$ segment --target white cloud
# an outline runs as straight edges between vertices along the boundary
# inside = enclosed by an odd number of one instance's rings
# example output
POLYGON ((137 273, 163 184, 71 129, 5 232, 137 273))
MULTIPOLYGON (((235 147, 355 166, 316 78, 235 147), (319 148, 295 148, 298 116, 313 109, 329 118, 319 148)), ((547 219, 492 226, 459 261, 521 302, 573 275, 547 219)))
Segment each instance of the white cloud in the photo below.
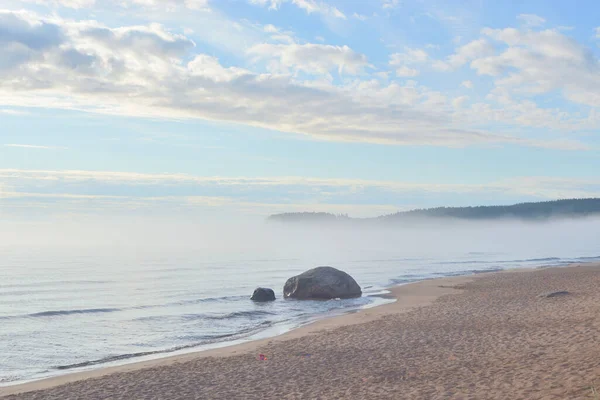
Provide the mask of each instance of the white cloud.
POLYGON ((263 6, 263 7, 267 5, 269 6, 268 8, 272 10, 278 10, 280 6, 283 1, 284 0, 249 0, 249 3, 252 4, 256 5, 263 6))
POLYGON ((347 19, 346 15, 337 8, 326 3, 327 2, 312 0, 249 0, 250 4, 262 6, 267 6, 271 10, 278 10, 283 3, 290 3, 310 14, 314 13, 325 16, 343 19, 347 19))
POLYGON ((396 67, 396 75, 400 77, 413 77, 419 75, 419 71, 411 66, 415 64, 421 64, 425 62, 429 59, 428 53, 421 49, 416 49, 405 47, 405 51, 402 53, 395 53, 390 55, 389 65, 396 67))
POLYGON ((312 74, 327 74, 333 69, 337 69, 340 75, 344 73, 354 75, 361 73, 369 64, 366 56, 355 52, 347 46, 335 46, 319 44, 293 44, 289 45, 277 44, 262 44, 251 47, 248 51, 248 54, 254 57, 255 61, 262 60, 276 60, 278 69, 291 69, 312 74))
POLYGON ((289 31, 285 31, 271 24, 263 25, 263 31, 269 34, 272 41, 290 44, 292 44, 296 42, 293 32, 289 31))
POLYGON ((428 56, 427 52, 421 49, 415 49, 406 47, 404 53, 395 53, 390 55, 390 65, 395 66, 399 66, 405 64, 412 64, 423 63, 427 61, 429 56, 428 56))
MULTIPOLYGON (((359 75, 371 69, 365 56, 347 47, 316 44, 299 45, 265 44, 252 47, 251 55, 265 61, 275 73, 255 73, 243 68, 223 65, 216 57, 195 53, 195 43, 184 36, 171 33, 160 25, 136 26, 110 28, 93 21, 65 21, 56 17, 42 18, 29 13, 0 11, 0 29, 7 33, 2 37, 4 54, 0 61, 0 107, 47 107, 79 110, 97 113, 158 118, 199 118, 245 124, 327 140, 395 144, 414 144, 452 146, 493 143, 504 143, 563 148, 582 148, 575 142, 539 140, 472 128, 477 117, 462 110, 459 114, 446 96, 410 81, 403 84, 378 80, 373 76, 359 75), (284 73, 286 68, 323 77, 335 69, 344 74, 342 84, 284 73)), ((425 59, 421 51, 405 52, 401 60, 418 62, 425 59)))
MULTIPOLYGON (((270 208, 267 213, 282 207, 298 207, 298 211, 306 210, 311 205, 328 206, 321 200, 328 199, 334 201, 329 206, 337 205, 336 199, 343 199, 349 192, 359 199, 368 200, 371 193, 385 192, 390 199, 400 199, 407 194, 425 196, 435 193, 470 194, 485 194, 530 196, 542 199, 592 197, 600 195, 600 180, 552 177, 521 177, 476 184, 448 183, 423 183, 353 179, 333 179, 306 177, 206 177, 182 174, 156 174, 104 171, 61 171, 0 169, 0 187, 5 188, 0 199, 31 198, 123 200, 150 203, 164 201, 220 206, 228 204, 245 204, 254 207, 270 208), (118 195, 126 188, 130 195, 118 195), (273 198, 268 203, 264 203, 264 197, 273 198), (98 194, 98 187, 104 187, 102 194, 98 194), (156 188, 159 195, 153 195, 152 188, 156 188), (207 195, 194 194, 199 189, 207 195), (312 193, 311 197, 306 199, 305 193, 312 193), (136 191, 142 185, 144 190, 136 191), (279 193, 275 200, 273 193, 279 193)), ((390 207, 389 203, 380 205, 390 207)))
POLYGON ((466 88, 471 89, 474 87, 473 82, 469 80, 466 80, 462 82, 461 85, 462 86, 466 88))
POLYGON ((465 103, 468 101, 469 97, 467 96, 461 96, 453 99, 452 104, 454 108, 459 109, 463 108, 465 103))
POLYGON ((32 3, 47 6, 57 7, 58 6, 77 9, 84 8, 88 8, 94 6, 97 0, 19 0, 26 3, 32 3))
POLYGON ((278 33, 279 31, 279 29, 275 27, 275 26, 271 24, 268 24, 263 27, 264 31, 270 33, 278 33))
POLYGON ((450 71, 458 68, 470 61, 484 56, 494 54, 495 50, 493 45, 485 39, 477 39, 456 49, 455 53, 451 55, 444 61, 437 61, 433 64, 434 68, 444 71, 450 71))
MULTIPOLYGON (((506 88, 498 87, 486 96, 487 103, 479 102, 474 104, 461 116, 467 119, 474 125, 495 123, 508 124, 530 128, 546 128, 545 136, 549 134, 552 130, 572 132, 584 129, 588 129, 598 123, 594 111, 587 117, 583 117, 566 113, 558 108, 541 108, 534 101, 514 98, 506 88)), ((587 148, 576 142, 568 143, 563 140, 563 148, 580 149, 587 148)), ((554 145, 560 145, 557 141, 554 145)), ((545 146, 540 142, 541 147, 545 146)))
POLYGON ((382 8, 385 9, 392 9, 397 8, 400 4, 400 0, 383 0, 382 3, 382 8))
POLYGON ((369 18, 365 15, 359 14, 355 12, 354 12, 352 16, 352 17, 361 21, 364 21, 368 19, 369 18))
POLYGON ((539 27, 545 24, 546 20, 543 18, 537 15, 533 14, 521 14, 517 16, 517 20, 521 21, 525 28, 532 28, 539 27))
POLYGON ((2 114, 16 116, 28 115, 29 113, 25 111, 10 109, 0 109, 0 114, 2 114))
POLYGON ((419 71, 416 69, 410 68, 406 66, 403 66, 396 69, 396 75, 400 77, 414 77, 419 75, 419 71))
POLYGON ((475 59, 470 65, 481 75, 488 75, 493 77, 497 86, 509 89, 518 94, 541 94, 556 90, 560 90, 565 98, 573 102, 595 106, 600 106, 600 67, 597 59, 590 51, 562 33, 556 30, 532 31, 521 31, 513 28, 499 29, 488 29, 483 29, 483 34, 506 45, 506 49, 499 54, 475 59))
POLYGON ((309 14, 314 13, 322 14, 326 16, 331 16, 337 18, 346 19, 346 15, 338 9, 322 1, 310 0, 292 0, 292 3, 298 7, 304 10, 309 14))
POLYGON ((135 6, 157 9, 164 9, 170 11, 174 11, 179 8, 182 7, 192 10, 205 10, 209 8, 209 0, 120 0, 105 0, 101 1, 93 0, 20 0, 21 2, 30 3, 53 7, 64 7, 77 9, 90 8, 95 6, 106 5, 112 3, 124 8, 128 8, 135 6))
POLYGON ((67 149, 67 147, 59 146, 53 146, 39 145, 19 144, 5 144, 2 146, 7 147, 23 148, 30 149, 49 149, 53 150, 62 149, 67 149))

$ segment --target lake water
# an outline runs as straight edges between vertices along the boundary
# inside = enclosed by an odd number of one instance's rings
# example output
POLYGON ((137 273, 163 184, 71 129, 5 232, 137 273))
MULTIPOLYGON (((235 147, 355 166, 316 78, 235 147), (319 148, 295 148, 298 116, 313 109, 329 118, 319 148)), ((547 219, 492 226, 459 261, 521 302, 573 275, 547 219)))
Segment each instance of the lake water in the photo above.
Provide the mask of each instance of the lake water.
POLYGON ((103 244, 17 245, 0 247, 0 384, 9 384, 91 368, 184 352, 282 332, 319 317, 379 304, 387 300, 376 297, 392 285, 437 277, 513 268, 600 261, 599 225, 596 220, 547 224, 501 224, 492 228, 483 224, 460 226, 362 230, 304 228, 291 231, 280 227, 262 232, 259 239, 253 232, 198 236, 199 243, 185 241, 176 245, 152 245, 136 243, 103 244), (322 301, 283 300, 281 291, 287 278, 319 265, 330 265, 350 273, 363 288, 364 296, 358 299, 322 301), (272 287, 276 293, 278 301, 261 304, 250 301, 249 297, 256 286, 272 287))

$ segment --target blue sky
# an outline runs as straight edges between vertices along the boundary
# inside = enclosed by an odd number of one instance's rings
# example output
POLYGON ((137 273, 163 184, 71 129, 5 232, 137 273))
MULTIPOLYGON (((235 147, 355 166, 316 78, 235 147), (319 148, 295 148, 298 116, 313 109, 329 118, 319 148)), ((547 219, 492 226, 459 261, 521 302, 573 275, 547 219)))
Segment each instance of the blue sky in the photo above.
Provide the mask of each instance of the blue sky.
POLYGON ((596 2, 525 1, 515 2, 398 0, 345 1, 337 0, 5 0, 0 7, 0 209, 3 216, 87 213, 138 213, 263 216, 284 211, 326 211, 371 216, 417 207, 495 204, 600 195, 600 142, 597 132, 600 125, 600 23, 595 19, 600 7, 596 2))

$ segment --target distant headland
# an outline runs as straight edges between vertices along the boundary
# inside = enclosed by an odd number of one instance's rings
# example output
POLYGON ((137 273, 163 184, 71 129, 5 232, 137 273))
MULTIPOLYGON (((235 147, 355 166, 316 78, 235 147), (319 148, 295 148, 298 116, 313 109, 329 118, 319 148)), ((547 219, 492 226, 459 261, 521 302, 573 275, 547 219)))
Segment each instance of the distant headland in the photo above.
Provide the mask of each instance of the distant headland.
POLYGON ((339 222, 378 222, 382 223, 411 222, 428 219, 477 220, 514 219, 536 221, 558 218, 575 218, 591 216, 600 216, 600 198, 587 198, 585 199, 566 199, 550 201, 521 203, 512 205, 453 207, 442 207, 404 211, 372 218, 353 218, 344 213, 338 215, 322 212, 300 212, 276 214, 268 217, 268 221, 291 223, 302 222, 306 223, 339 222))

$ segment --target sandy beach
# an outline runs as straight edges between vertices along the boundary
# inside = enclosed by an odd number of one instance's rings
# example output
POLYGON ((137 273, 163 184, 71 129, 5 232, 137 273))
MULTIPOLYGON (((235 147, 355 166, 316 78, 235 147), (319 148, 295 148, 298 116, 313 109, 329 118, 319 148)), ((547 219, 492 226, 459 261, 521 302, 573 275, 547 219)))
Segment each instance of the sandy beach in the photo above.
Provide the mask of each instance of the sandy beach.
POLYGON ((398 300, 394 303, 316 322, 277 337, 214 350, 64 376, 0 389, 0 397, 9 399, 382 399, 593 399, 592 386, 600 387, 600 265, 587 265, 506 272, 431 280, 393 288, 392 293, 398 300), (545 298, 539 294, 568 290, 566 295, 545 298))

